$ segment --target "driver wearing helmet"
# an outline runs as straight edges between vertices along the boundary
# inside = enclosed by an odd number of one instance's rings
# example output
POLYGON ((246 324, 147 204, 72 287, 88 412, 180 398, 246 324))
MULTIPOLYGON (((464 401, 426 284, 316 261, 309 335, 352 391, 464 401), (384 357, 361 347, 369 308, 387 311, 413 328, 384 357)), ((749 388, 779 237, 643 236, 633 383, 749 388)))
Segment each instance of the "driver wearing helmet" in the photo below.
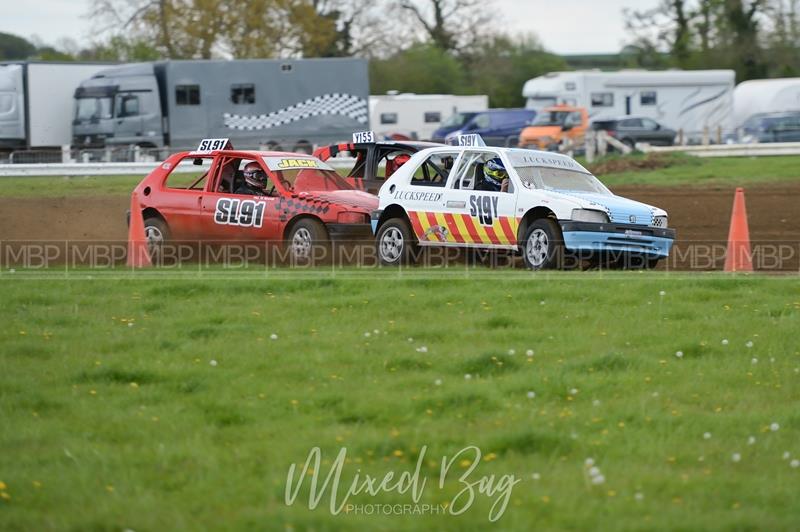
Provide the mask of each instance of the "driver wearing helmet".
POLYGON ((268 182, 268 177, 258 163, 254 162, 250 162, 244 167, 243 174, 245 181, 238 186, 234 193, 236 194, 260 196, 266 196, 266 190, 268 182))
POLYGON ((484 164, 484 178, 479 186, 480 190, 499 192, 507 192, 509 183, 509 175, 501 159, 499 158, 493 158, 484 164))

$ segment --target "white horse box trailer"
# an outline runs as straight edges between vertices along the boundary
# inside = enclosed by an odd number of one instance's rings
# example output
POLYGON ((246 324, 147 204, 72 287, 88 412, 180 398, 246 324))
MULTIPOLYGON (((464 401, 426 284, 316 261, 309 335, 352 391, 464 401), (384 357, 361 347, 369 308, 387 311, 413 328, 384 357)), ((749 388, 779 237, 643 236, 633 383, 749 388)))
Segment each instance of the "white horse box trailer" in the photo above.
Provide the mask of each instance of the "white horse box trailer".
POLYGON ((75 90, 83 80, 92 76, 110 64, 88 63, 8 62, 0 65, 0 148, 11 149, 40 148, 52 148, 70 144, 72 139, 71 129, 75 104, 73 98, 75 90))
POLYGON ((682 131, 690 138, 699 138, 706 129, 714 136, 720 128, 726 132, 733 130, 733 96, 735 81, 735 72, 731 70, 710 70, 690 71, 674 70, 660 71, 626 70, 615 72, 593 71, 555 72, 529 80, 524 86, 523 95, 526 99, 528 108, 537 109, 558 104, 576 105, 587 108, 591 120, 610 119, 628 115, 645 116, 656 120, 666 127, 682 131))
POLYGON ((489 99, 487 95, 465 96, 429 94, 415 94, 404 93, 400 94, 375 95, 370 96, 370 120, 374 131, 380 136, 386 136, 394 134, 401 134, 413 139, 426 140, 430 139, 435 131, 440 127, 442 122, 457 112, 477 112, 487 110, 489 105, 489 99))

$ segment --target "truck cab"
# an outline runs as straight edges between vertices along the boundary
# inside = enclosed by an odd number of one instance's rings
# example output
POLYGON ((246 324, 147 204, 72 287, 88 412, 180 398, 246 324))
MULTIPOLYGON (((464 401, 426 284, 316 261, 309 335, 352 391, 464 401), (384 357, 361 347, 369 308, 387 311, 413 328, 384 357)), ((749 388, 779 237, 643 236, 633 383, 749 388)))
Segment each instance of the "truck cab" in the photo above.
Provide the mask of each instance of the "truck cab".
POLYGON ((73 123, 73 145, 78 148, 102 148, 109 145, 152 147, 164 147, 165 141, 162 120, 162 108, 158 86, 153 66, 149 64, 133 64, 104 70, 82 83, 75 91, 75 113, 73 123))
POLYGON ((558 105, 545 108, 541 110, 532 124, 521 132, 519 139, 519 147, 551 151, 557 151, 561 143, 565 140, 570 140, 576 142, 582 141, 589 127, 589 116, 586 108, 566 105, 558 105))

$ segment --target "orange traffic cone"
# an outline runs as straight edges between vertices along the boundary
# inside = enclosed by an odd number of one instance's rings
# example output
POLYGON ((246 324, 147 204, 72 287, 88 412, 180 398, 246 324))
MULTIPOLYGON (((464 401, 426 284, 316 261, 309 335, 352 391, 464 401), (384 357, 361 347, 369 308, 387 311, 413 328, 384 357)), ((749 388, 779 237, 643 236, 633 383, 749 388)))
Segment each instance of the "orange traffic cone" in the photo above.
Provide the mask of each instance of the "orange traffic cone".
POLYGON ((127 263, 128 267, 138 268, 152 266, 147 243, 141 206, 139 202, 137 193, 133 192, 131 199, 131 203, 130 218, 128 240, 127 263))
POLYGON ((727 272, 752 272, 753 270, 749 232, 745 201, 744 188, 737 188, 733 205, 724 270, 727 272))

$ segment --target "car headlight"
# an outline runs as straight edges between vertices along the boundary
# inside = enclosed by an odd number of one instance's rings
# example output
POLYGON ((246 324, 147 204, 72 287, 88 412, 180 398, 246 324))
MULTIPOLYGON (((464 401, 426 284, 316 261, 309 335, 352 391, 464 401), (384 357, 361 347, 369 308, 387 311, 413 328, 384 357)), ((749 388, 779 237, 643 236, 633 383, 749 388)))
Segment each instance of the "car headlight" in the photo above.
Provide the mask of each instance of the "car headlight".
POLYGON ((653 227, 664 228, 664 229, 668 228, 668 216, 655 216, 653 219, 653 227))
POLYGON ((573 209, 571 219, 574 221, 596 223, 608 223, 609 221, 608 215, 604 212, 596 210, 582 209, 573 209))

